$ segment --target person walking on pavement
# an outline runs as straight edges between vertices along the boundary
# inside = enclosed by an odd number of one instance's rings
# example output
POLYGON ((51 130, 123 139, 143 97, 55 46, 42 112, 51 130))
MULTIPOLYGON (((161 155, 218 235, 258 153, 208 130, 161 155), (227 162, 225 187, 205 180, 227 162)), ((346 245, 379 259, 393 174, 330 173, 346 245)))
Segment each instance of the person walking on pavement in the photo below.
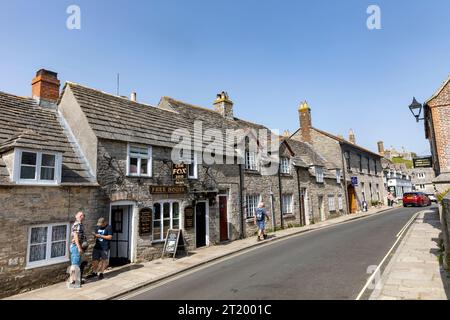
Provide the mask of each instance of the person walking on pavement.
POLYGON ((93 249, 92 258, 92 267, 93 271, 91 275, 93 276, 97 276, 99 280, 103 279, 103 271, 107 268, 109 259, 110 242, 111 242, 113 235, 112 231, 112 227, 107 223, 105 218, 102 217, 98 219, 97 225, 94 232, 95 240, 95 245, 93 249))
POLYGON ((257 209, 255 211, 254 223, 258 228, 258 236, 257 241, 259 241, 267 239, 267 235, 265 233, 265 225, 266 219, 269 220, 269 218, 267 212, 265 208, 265 204, 262 202, 260 202, 257 209))
POLYGON ((71 265, 69 271, 70 275, 69 280, 69 288, 79 288, 81 285, 81 279, 82 273, 80 269, 82 258, 84 251, 88 248, 88 244, 86 239, 84 226, 82 222, 84 221, 85 215, 81 210, 75 216, 76 221, 75 222, 71 229, 71 240, 70 251, 71 265))

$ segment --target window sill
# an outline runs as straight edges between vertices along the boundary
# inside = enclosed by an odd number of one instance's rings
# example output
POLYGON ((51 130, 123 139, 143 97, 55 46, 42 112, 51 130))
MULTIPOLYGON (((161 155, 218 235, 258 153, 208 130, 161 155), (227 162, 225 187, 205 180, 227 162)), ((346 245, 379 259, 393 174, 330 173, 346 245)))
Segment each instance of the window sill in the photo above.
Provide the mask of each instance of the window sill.
POLYGON ((256 170, 249 170, 248 169, 244 170, 245 175, 246 174, 257 175, 261 175, 261 172, 256 170))
POLYGON ((25 270, 29 270, 38 268, 45 267, 53 265, 61 264, 65 263, 70 262, 70 259, 66 257, 62 258, 64 259, 56 259, 52 261, 38 262, 30 264, 28 264, 25 268, 25 270))
POLYGON ((292 178, 293 177, 292 173, 280 173, 281 177, 285 177, 292 178))
POLYGON ((130 178, 153 178, 153 176, 147 175, 130 175, 130 174, 125 177, 130 178))

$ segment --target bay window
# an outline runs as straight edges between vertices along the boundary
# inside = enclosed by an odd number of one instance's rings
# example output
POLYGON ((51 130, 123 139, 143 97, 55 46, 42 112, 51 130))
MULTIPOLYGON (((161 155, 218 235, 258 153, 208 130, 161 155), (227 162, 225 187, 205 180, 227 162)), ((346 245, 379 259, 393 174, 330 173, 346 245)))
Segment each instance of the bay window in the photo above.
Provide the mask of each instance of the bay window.
POLYGON ((153 209, 153 241, 164 241, 166 236, 169 229, 180 229, 180 207, 179 202, 165 201, 160 201, 162 202, 155 203, 153 209))

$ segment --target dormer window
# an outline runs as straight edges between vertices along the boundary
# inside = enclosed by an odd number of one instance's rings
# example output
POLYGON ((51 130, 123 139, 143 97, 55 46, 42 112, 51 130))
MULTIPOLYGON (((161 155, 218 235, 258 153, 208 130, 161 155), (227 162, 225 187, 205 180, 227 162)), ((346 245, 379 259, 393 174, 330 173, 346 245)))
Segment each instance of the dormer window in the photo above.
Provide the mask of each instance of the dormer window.
POLYGON ((324 183, 324 175, 323 168, 318 166, 316 166, 315 169, 316 182, 319 183, 324 183))
POLYGON ((257 154, 256 152, 246 151, 245 164, 245 169, 247 170, 254 171, 258 171, 257 154))
POLYGON ((282 157, 281 159, 280 157, 280 165, 281 173, 284 174, 290 174, 290 159, 286 157, 282 157))
POLYGON ((42 151, 36 151, 16 149, 15 154, 15 168, 13 180, 19 184, 59 184, 61 180, 62 154, 58 153, 42 151))

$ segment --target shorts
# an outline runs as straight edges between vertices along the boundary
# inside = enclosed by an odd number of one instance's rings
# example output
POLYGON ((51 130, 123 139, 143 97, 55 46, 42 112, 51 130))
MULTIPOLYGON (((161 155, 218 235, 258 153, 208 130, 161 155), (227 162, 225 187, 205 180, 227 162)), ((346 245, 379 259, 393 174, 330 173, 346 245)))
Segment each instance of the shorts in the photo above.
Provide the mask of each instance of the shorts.
POLYGON ((257 225, 259 230, 265 230, 265 221, 263 220, 261 221, 256 221, 257 225))
POLYGON ((71 244, 70 249, 70 253, 71 265, 75 265, 80 266, 81 262, 81 256, 76 245, 77 244, 71 244))
POLYGON ((92 255, 92 259, 95 261, 102 260, 108 260, 108 250, 95 249, 94 247, 92 255))

